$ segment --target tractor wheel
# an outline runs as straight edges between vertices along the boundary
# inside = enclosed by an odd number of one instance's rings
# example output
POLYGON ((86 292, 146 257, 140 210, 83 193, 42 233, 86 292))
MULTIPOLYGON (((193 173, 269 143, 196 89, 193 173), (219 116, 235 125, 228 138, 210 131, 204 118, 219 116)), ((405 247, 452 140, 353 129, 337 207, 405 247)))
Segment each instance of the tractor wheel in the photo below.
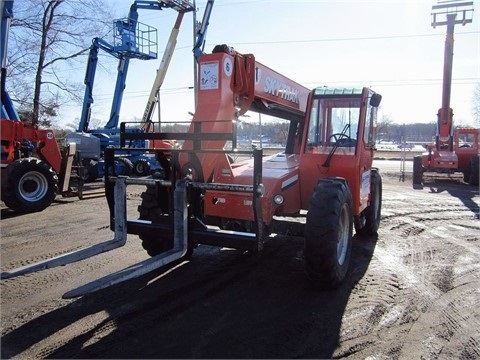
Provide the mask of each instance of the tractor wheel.
POLYGON ((420 156, 415 156, 413 159, 413 185, 421 185, 423 181, 423 180, 422 157, 420 156))
POLYGON ((356 233, 362 236, 376 235, 380 224, 381 215, 382 193, 382 180, 381 176, 376 169, 372 169, 371 174, 372 177, 371 182, 371 202, 369 207, 364 210, 365 222, 364 226, 360 228, 355 227, 356 233))
POLYGON ((96 180, 99 176, 98 175, 98 168, 97 161, 96 161, 92 159, 87 159, 83 160, 83 165, 77 172, 78 176, 85 182, 92 182, 96 180))
POLYGON ((463 181, 467 183, 471 182, 470 181, 470 179, 471 171, 470 167, 469 165, 468 170, 463 171, 463 181))
POLYGON ((134 167, 133 169, 135 174, 139 176, 146 176, 150 174, 150 166, 147 160, 143 159, 139 159, 134 163, 134 167))
POLYGON ((468 183, 473 186, 478 186, 479 184, 479 157, 478 155, 476 156, 472 156, 470 160, 470 176, 468 180, 468 183))
POLYGON ((129 176, 132 174, 133 170, 133 165, 130 159, 123 157, 121 157, 116 160, 123 165, 123 170, 121 175, 128 176, 129 176))
MULTIPOLYGON (((159 223, 168 211, 168 194, 165 188, 158 188, 154 186, 148 186, 146 191, 141 194, 142 201, 138 208, 140 220, 148 220, 154 223, 159 223)), ((143 234, 139 235, 143 247, 150 256, 154 256, 173 248, 173 232, 163 233, 158 232, 154 234, 152 233, 143 234)), ((193 253, 193 247, 189 246, 185 258, 190 259, 193 253)))
POLYGON ((334 288, 339 286, 345 277, 349 266, 352 240, 353 225, 352 206, 352 198, 350 190, 345 180, 338 178, 327 178, 319 181, 312 196, 306 219, 304 253, 306 265, 306 271, 309 278, 314 285, 324 288, 334 288))
POLYGON ((17 160, 7 167, 7 173, 2 184, 2 199, 7 207, 15 211, 21 213, 29 213, 41 211, 50 206, 54 199, 58 190, 58 177, 51 167, 45 162, 36 158, 26 158, 28 159, 17 160))

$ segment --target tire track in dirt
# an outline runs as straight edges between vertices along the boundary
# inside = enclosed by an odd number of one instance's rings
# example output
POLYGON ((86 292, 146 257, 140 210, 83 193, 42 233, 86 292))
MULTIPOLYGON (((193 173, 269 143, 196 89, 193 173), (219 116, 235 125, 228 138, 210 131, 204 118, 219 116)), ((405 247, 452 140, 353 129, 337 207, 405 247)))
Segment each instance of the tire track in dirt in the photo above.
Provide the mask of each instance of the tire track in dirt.
MULTIPOLYGON (((461 347, 466 342, 474 345, 478 340, 478 332, 472 334, 472 329, 480 329, 480 322, 476 318, 467 314, 470 307, 458 309, 455 302, 460 298, 473 295, 468 293, 469 288, 478 287, 478 281, 467 285, 467 291, 454 292, 456 261, 460 254, 467 253, 473 255, 479 255, 479 247, 457 238, 454 233, 462 226, 443 226, 431 227, 432 221, 428 218, 422 218, 420 214, 411 214, 405 222, 391 228, 401 232, 401 236, 411 240, 407 253, 403 255, 404 260, 403 264, 396 263, 394 268, 402 274, 402 278, 413 280, 408 299, 422 310, 415 315, 414 322, 411 328, 404 338, 404 343, 400 353, 413 358, 430 357, 435 357, 442 353, 443 349, 449 346, 450 340, 456 336, 455 347, 461 347), (444 245, 449 242, 449 246, 444 245)), ((377 247, 375 254, 387 265, 392 260, 385 250, 377 247)), ((460 214, 455 212, 455 216, 447 217, 443 220, 454 221, 460 214)), ((477 354, 479 347, 475 346, 469 351, 473 354, 477 354)), ((480 267, 476 266, 477 274, 480 267)), ((463 263, 459 268, 465 268, 463 263)))
POLYGON ((346 357, 429 358, 436 357, 440 354, 465 354, 466 358, 478 358, 480 326, 478 312, 471 314, 472 307, 478 309, 478 291, 479 266, 476 260, 480 254, 477 236, 461 236, 473 230, 480 234, 480 224, 475 222, 471 210, 456 199, 432 208, 432 203, 405 197, 402 192, 384 194, 384 202, 381 228, 373 259, 366 274, 353 290, 349 300, 350 305, 343 320, 345 330, 341 334, 341 345, 335 352, 335 357, 346 357), (372 333, 382 340, 378 346, 372 338, 372 333), (466 304, 459 305, 460 299, 469 299, 466 304), (388 239, 397 239, 394 243, 388 239))

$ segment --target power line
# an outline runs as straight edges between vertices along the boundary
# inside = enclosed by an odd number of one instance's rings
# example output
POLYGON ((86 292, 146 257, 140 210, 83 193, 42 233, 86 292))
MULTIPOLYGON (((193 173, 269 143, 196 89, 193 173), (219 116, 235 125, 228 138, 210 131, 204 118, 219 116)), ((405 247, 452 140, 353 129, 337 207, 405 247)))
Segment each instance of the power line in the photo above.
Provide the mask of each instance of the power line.
MULTIPOLYGON (((281 44, 304 43, 322 42, 345 41, 374 40, 397 39, 413 38, 428 37, 444 37, 444 34, 410 34, 406 35, 395 35, 379 36, 357 37, 335 38, 316 39, 296 40, 280 40, 270 41, 248 42, 232 42, 230 43, 238 45, 267 44, 281 44)), ((480 31, 472 31, 470 32, 461 32, 455 35, 463 35, 480 34, 480 31)))

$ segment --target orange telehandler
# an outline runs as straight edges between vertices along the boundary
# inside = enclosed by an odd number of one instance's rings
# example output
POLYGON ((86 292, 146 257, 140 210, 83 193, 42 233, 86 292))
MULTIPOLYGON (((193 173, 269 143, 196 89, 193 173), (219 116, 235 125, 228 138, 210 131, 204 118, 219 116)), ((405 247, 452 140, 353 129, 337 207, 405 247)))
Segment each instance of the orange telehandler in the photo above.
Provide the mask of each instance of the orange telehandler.
POLYGON ((432 7, 432 26, 447 25, 447 30, 444 49, 444 61, 442 95, 442 105, 437 114, 437 129, 435 143, 425 146, 426 152, 420 156, 413 157, 413 185, 417 186, 423 183, 423 174, 427 172, 438 173, 450 173, 462 172, 464 181, 472 185, 479 185, 479 129, 473 128, 458 128, 454 130, 453 121, 453 111, 450 107, 454 36, 453 38, 455 23, 464 25, 472 22, 473 2, 453 3, 446 2, 432 7))
POLYGON ((375 235, 379 227, 382 195, 382 179, 377 169, 371 168, 375 143, 374 126, 381 96, 368 88, 342 88, 320 87, 310 90, 257 62, 252 54, 241 54, 226 45, 218 45, 211 54, 204 54, 199 59, 198 102, 188 133, 170 133, 152 132, 140 134, 121 131, 121 149, 126 142, 140 138, 151 140, 175 140, 183 144, 181 148, 152 148, 164 171, 148 178, 134 178, 112 175, 116 148, 107 148, 105 162, 110 171, 106 171, 105 187, 114 238, 108 242, 2 274, 4 278, 80 260, 124 244, 128 234, 138 234, 151 259, 66 293, 66 297, 78 296, 145 273, 177 260, 190 257, 197 245, 204 244, 256 251, 260 251, 269 234, 282 232, 278 217, 306 214, 303 236, 306 271, 313 284, 324 287, 336 287, 344 280, 349 266, 353 229, 360 235, 375 235), (241 151, 236 148, 236 121, 248 110, 288 120, 289 130, 284 152, 271 156, 263 156, 263 149, 241 151), (132 184, 146 185, 139 209, 139 219, 127 219, 127 186, 132 184), (244 160, 232 163, 233 155, 246 155, 244 160), (225 150, 227 142, 232 146, 225 150))

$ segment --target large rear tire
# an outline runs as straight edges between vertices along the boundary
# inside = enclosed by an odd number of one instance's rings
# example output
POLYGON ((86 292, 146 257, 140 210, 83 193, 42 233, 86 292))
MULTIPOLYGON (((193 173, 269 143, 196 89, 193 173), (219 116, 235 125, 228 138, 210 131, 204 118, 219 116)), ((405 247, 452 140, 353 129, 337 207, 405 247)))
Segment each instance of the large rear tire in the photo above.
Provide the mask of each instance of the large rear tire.
POLYGON ((125 157, 120 157, 116 160, 123 165, 123 170, 121 174, 122 175, 127 176, 131 176, 133 172, 133 165, 131 160, 125 157))
POLYGON ((306 272, 311 282, 316 286, 324 288, 334 288, 339 286, 345 278, 349 267, 353 228, 352 203, 352 196, 348 185, 344 179, 336 178, 327 178, 319 181, 312 196, 306 219, 304 252, 306 265, 306 272))
POLYGON ((470 160, 470 175, 468 181, 469 184, 473 186, 478 186, 479 184, 479 157, 478 155, 476 156, 472 156, 470 160))
POLYGON ((50 206, 54 199, 58 190, 58 177, 51 167, 45 162, 36 158, 28 158, 17 160, 8 166, 6 175, 2 180, 2 199, 7 207, 15 211, 21 213, 29 213, 41 211, 50 206))
POLYGON ((77 171, 78 176, 85 182, 94 182, 99 176, 98 168, 98 164, 96 160, 90 159, 85 159, 84 158, 82 166, 77 171))
POLYGON ((412 180, 413 185, 421 185, 423 181, 423 174, 422 161, 422 157, 420 156, 415 156, 413 159, 413 182, 412 180))
POLYGON ((380 224, 381 216, 382 192, 382 180, 381 176, 376 169, 372 169, 371 174, 372 177, 371 182, 370 204, 364 211, 365 222, 363 227, 359 227, 355 226, 356 233, 362 236, 369 236, 377 234, 378 229, 380 224))

